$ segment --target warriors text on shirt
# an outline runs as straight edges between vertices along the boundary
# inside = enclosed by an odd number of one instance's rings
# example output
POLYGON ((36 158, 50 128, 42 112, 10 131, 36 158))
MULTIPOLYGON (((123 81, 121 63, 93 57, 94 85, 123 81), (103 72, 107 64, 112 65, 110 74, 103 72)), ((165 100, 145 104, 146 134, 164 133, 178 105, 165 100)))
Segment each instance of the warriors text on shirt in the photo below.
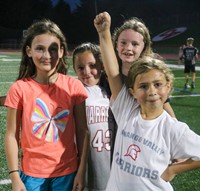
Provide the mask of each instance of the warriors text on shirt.
POLYGON ((116 156, 116 161, 115 161, 118 166, 119 166, 122 171, 123 169, 123 171, 135 176, 142 177, 155 180, 158 179, 159 172, 157 170, 153 170, 139 166, 134 165, 129 162, 126 161, 121 158, 120 159, 119 153, 116 153, 115 158, 116 156))
POLYGON ((86 106, 86 112, 87 120, 88 124, 92 124, 97 123, 107 122, 108 120, 108 111, 109 107, 107 106, 108 107, 104 106, 86 106))

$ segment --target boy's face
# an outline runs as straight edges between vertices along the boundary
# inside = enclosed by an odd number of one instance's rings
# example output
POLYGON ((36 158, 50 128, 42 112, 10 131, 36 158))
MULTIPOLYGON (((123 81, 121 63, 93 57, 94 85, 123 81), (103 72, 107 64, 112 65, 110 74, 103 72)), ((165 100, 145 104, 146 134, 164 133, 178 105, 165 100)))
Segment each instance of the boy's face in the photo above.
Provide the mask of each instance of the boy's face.
POLYGON ((77 75, 79 80, 83 82, 82 83, 88 86, 92 86, 96 85, 99 81, 101 72, 101 67, 100 63, 96 63, 96 61, 93 54, 89 51, 86 51, 82 53, 78 53, 75 57, 74 61, 74 65, 75 71, 77 75))
POLYGON ((169 95, 171 88, 171 83, 167 82, 164 74, 158 70, 157 69, 153 69, 145 73, 141 74, 137 76, 132 90, 130 90, 131 94, 136 98, 138 102, 141 106, 142 110, 147 111, 153 111, 159 110, 157 111, 162 111, 163 107, 163 105, 169 95))

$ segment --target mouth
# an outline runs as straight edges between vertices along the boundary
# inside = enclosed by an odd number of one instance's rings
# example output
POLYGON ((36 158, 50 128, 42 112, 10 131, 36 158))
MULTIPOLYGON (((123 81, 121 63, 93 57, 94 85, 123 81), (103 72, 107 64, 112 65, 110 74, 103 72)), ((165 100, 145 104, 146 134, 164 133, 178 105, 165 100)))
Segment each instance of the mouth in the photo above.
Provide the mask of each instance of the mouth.
POLYGON ((88 76, 84 77, 84 80, 87 80, 92 78, 92 76, 88 76))
POLYGON ((47 60, 46 60, 42 62, 44 65, 51 65, 51 61, 47 60))
POLYGON ((51 65, 51 63, 49 62, 45 62, 42 64, 47 65, 51 65))
POLYGON ((134 55, 130 53, 122 53, 126 56, 130 56, 129 57, 134 55))
POLYGON ((148 100, 148 102, 154 103, 160 100, 161 99, 152 99, 148 100))

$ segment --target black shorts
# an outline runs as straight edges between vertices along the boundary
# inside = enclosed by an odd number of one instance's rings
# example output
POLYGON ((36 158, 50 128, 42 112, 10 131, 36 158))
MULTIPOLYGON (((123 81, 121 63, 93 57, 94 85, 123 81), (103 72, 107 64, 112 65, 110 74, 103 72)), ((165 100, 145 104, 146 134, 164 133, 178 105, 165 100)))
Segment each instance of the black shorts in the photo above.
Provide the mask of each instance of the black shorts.
POLYGON ((191 64, 185 63, 184 73, 196 72, 195 71, 195 64, 189 63, 191 64))

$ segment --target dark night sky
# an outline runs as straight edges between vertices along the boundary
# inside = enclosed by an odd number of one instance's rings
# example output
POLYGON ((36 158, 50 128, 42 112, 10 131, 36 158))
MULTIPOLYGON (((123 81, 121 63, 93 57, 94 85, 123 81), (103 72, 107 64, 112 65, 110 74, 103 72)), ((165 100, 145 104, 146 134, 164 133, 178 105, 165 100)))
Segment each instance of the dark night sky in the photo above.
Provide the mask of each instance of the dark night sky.
MULTIPOLYGON (((76 10, 77 6, 77 5, 81 5, 81 4, 80 0, 63 0, 70 5, 70 8, 72 12, 76 10)), ((58 0, 51 0, 53 4, 53 5, 57 4, 58 0)))

